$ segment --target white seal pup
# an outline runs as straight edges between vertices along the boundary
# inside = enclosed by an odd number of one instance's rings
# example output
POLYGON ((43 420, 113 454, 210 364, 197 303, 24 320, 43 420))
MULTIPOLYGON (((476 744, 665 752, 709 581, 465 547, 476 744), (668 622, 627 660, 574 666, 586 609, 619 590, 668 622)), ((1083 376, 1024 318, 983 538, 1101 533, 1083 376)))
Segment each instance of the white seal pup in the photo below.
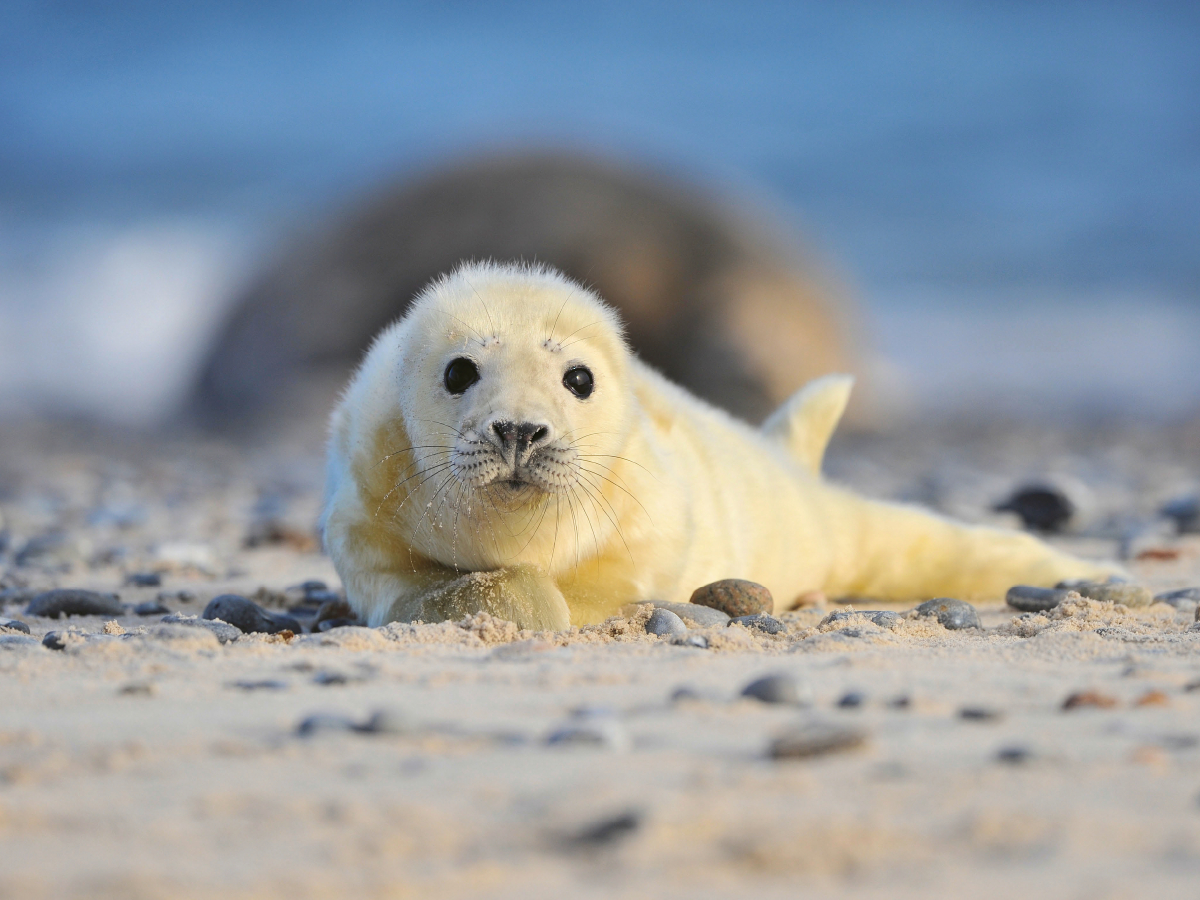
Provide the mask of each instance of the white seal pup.
POLYGON ((724 578, 745 578, 767 586, 782 609, 807 591, 907 602, 949 595, 968 600, 999 598, 1014 583, 1050 585, 1063 579, 1105 576, 1115 569, 1069 556, 1026 534, 960 524, 916 508, 866 499, 820 478, 823 451, 849 396, 851 379, 834 375, 810 383, 756 430, 668 382, 629 352, 616 313, 590 291, 548 268, 469 264, 432 283, 415 299, 405 316, 379 334, 332 415, 323 537, 356 613, 373 626, 392 620, 438 622, 485 610, 525 627, 554 629, 602 620, 633 600, 687 601, 695 587, 724 578))

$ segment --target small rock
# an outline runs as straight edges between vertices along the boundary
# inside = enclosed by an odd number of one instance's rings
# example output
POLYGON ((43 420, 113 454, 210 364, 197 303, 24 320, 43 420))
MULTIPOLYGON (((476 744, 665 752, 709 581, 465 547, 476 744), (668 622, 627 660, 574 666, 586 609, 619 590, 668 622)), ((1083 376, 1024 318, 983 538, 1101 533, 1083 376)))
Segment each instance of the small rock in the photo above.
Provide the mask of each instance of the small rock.
POLYGON ((708 649, 709 645, 708 639, 705 635, 687 634, 688 635, 674 637, 671 641, 672 645, 692 647, 702 649, 708 649))
POLYGON ((1106 583, 1084 582, 1076 585, 1073 589, 1084 597, 1092 600, 1119 603, 1132 608, 1150 606, 1153 601, 1153 596, 1147 588, 1137 585, 1121 583, 1106 583))
POLYGON ((356 724, 347 717, 333 714, 319 713, 307 717, 298 724, 296 731, 300 737, 310 737, 321 733, 340 732, 348 732, 356 730, 356 724))
POLYGON ((352 683, 357 683, 366 680, 364 678, 348 675, 344 673, 335 671, 322 671, 314 674, 312 680, 314 684, 325 686, 341 686, 352 683))
POLYGON ((30 630, 29 626, 22 621, 8 618, 0 617, 0 628, 5 628, 29 634, 30 630))
POLYGON ((25 610, 25 614, 57 619, 63 616, 82 615, 121 616, 125 614, 125 608, 116 594, 76 589, 54 589, 36 595, 25 610))
POLYGON ((1044 612, 1059 606, 1068 596, 1070 591, 1063 589, 1019 585, 1010 588, 1006 595, 1006 603, 1011 607, 1023 612, 1044 612))
POLYGON ((872 622, 879 627, 891 630, 895 629, 903 623, 904 619, 899 613, 892 611, 878 611, 868 613, 872 622))
POLYGON ((965 707, 959 710, 959 717, 965 720, 970 721, 984 722, 989 721, 997 721, 1003 718, 1003 714, 998 711, 982 707, 965 707))
POLYGON ((133 613, 139 616, 166 615, 171 613, 170 609, 164 604, 159 599, 147 601, 138 604, 133 607, 133 613))
POLYGON ((843 695, 837 702, 837 707, 845 709, 856 709, 862 706, 865 701, 865 695, 857 691, 850 691, 843 695))
POLYGON ((230 684, 230 687, 246 691, 269 690, 273 691, 282 690, 286 690, 288 686, 287 682, 274 679, 263 679, 259 680, 238 680, 230 684))
POLYGON ((191 616, 180 614, 173 614, 162 617, 161 623, 203 628, 212 632, 221 644, 233 642, 239 639, 243 633, 237 627, 223 621, 218 621, 203 619, 196 616, 191 616))
POLYGON ((762 677, 746 685, 741 692, 741 696, 755 699, 765 703, 799 705, 809 700, 808 692, 803 690, 799 682, 791 674, 781 673, 762 677))
POLYGON ((645 624, 645 629, 647 633, 659 636, 681 636, 687 634, 687 627, 679 616, 668 610, 656 608, 645 624))
POLYGON ((613 720, 597 720, 584 723, 567 725, 554 731, 547 737, 546 742, 549 746, 572 747, 589 747, 602 748, 620 752, 628 750, 632 744, 627 732, 619 723, 613 720))
POLYGON ((1194 611, 1200 603, 1200 587, 1194 587, 1165 592, 1155 595, 1153 599, 1155 603, 1164 603, 1172 606, 1178 610, 1189 612, 1194 611))
POLYGON ((281 615, 271 615, 247 598, 233 594, 225 594, 214 598, 206 607, 202 614, 202 619, 223 621, 246 633, 256 632, 274 634, 287 630, 297 633, 303 633, 303 627, 292 617, 281 615))
POLYGON ((708 701, 710 698, 702 694, 700 691, 693 687, 687 685, 676 688, 669 697, 671 703, 690 702, 699 702, 708 701))
POLYGON ((1075 506, 1063 492, 1052 486, 1041 484, 1034 484, 1020 487, 1008 498, 993 507, 995 511, 1010 511, 1017 514, 1026 528, 1043 532, 1057 532, 1071 519, 1075 511, 1075 506))
POLYGON ((1137 699, 1134 704, 1135 707, 1162 706, 1170 706, 1170 700, 1166 693, 1160 690, 1152 690, 1147 692, 1137 699))
POLYGON ((949 598, 937 598, 921 604, 916 608, 916 614, 923 616, 936 616, 940 624, 948 630, 958 630, 982 627, 977 611, 973 605, 960 600, 949 598))
POLYGON ((137 682, 126 684, 118 690, 119 695, 134 696, 152 696, 156 691, 155 687, 152 683, 137 682))
POLYGON ((1160 511, 1163 516, 1173 520, 1179 533, 1193 533, 1200 532, 1200 494, 1175 498, 1165 504, 1160 511))
POLYGON ((1105 709, 1117 707, 1117 699, 1096 691, 1085 691, 1071 694, 1062 705, 1063 711, 1087 707, 1105 709))
POLYGON ((349 618, 335 618, 322 621, 317 625, 317 630, 321 632, 326 632, 334 629, 346 627, 357 627, 359 623, 357 619, 349 618))
POLYGON ((42 645, 47 648, 53 650, 64 650, 67 643, 62 632, 54 631, 50 631, 42 638, 42 645))
POLYGON ((785 626, 781 621, 766 613, 760 613, 752 615, 740 616, 729 619, 729 626, 739 625, 748 628, 756 629, 772 635, 785 631, 785 626))
POLYGON ((125 577, 125 584, 138 587, 157 587, 161 586, 162 580, 161 573, 157 572, 137 572, 135 573, 128 573, 125 577))
POLYGON ((729 621, 730 617, 722 611, 703 606, 690 603, 678 603, 659 601, 641 601, 636 606, 651 605, 656 609, 667 610, 677 615, 690 627, 724 627, 729 621))
POLYGON ((319 627, 324 621, 333 620, 355 620, 355 614, 347 602, 334 593, 331 599, 325 599, 318 608, 312 624, 314 629, 319 627))
POLYGON ((1011 765, 1018 765, 1026 763, 1032 758, 1033 754, 1029 748, 1017 745, 1001 748, 997 753, 997 761, 1003 763, 1011 765))
POLYGON ((641 814, 635 811, 630 811, 589 824, 570 837, 567 843, 573 847, 583 849, 592 849, 613 844, 632 835, 641 826, 641 814))
POLYGON ((769 755, 775 759, 788 759, 807 758, 859 748, 865 744, 866 736, 861 730, 819 723, 814 723, 780 736, 773 740, 769 748, 769 755))
POLYGON ((724 579, 696 589, 690 599, 691 603, 719 610, 734 618, 750 616, 761 613, 771 613, 774 608, 774 602, 769 590, 760 584, 740 579, 724 579))

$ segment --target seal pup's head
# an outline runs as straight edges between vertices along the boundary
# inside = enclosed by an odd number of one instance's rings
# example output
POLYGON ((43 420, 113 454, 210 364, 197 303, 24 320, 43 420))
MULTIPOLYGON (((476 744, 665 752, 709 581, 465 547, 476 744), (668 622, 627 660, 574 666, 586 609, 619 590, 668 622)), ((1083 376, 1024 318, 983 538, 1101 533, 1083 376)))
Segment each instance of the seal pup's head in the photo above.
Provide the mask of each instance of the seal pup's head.
POLYGON ((369 416, 382 439, 372 441, 388 461, 387 496, 379 500, 379 512, 404 526, 409 545, 441 563, 475 569, 528 561, 547 567, 575 556, 604 536, 607 471, 629 433, 635 405, 628 377, 629 354, 616 313, 588 289, 545 267, 486 264, 467 264, 432 283, 419 295, 403 319, 378 336, 356 380, 370 383, 369 416))

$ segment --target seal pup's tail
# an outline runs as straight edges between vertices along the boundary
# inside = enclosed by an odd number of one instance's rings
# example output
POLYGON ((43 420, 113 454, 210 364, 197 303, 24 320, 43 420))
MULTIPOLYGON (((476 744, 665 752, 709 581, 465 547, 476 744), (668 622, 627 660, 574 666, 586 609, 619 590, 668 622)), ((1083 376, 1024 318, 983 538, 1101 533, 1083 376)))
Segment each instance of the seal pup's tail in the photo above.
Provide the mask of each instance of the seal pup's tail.
POLYGON ((832 374, 813 380, 798 391, 765 420, 761 428, 765 435, 781 443, 793 457, 814 474, 819 473, 826 448, 832 435, 846 408, 855 379, 850 375, 832 374))

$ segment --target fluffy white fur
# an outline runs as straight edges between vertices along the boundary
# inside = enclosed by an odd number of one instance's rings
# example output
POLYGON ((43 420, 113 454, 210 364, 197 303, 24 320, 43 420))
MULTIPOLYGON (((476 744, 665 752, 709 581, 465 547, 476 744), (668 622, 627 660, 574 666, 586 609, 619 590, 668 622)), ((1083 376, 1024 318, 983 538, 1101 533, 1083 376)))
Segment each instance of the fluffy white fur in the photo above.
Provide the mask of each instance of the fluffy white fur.
POLYGON ((820 479, 823 450, 849 395, 850 379, 834 376, 811 383, 757 430, 698 400, 645 366, 628 351, 615 313, 586 289, 544 268, 469 264, 426 288, 405 317, 379 334, 332 416, 324 537, 353 609, 368 622, 444 620, 484 610, 539 629, 601 620, 636 599, 687 601, 695 587, 723 578, 745 578, 768 586, 781 609, 809 590, 906 602, 948 595, 970 600, 997 598, 1013 583, 1052 584, 1064 578, 1105 576, 1114 569, 1070 557, 1023 533, 961 525, 919 509, 869 500, 820 479), (490 426, 497 421, 534 423, 548 432, 526 455, 505 446, 490 426), (480 380, 457 397, 444 386, 445 367, 459 356, 474 361, 480 380), (563 385, 564 372, 583 365, 594 375, 594 393, 581 400, 563 385))

